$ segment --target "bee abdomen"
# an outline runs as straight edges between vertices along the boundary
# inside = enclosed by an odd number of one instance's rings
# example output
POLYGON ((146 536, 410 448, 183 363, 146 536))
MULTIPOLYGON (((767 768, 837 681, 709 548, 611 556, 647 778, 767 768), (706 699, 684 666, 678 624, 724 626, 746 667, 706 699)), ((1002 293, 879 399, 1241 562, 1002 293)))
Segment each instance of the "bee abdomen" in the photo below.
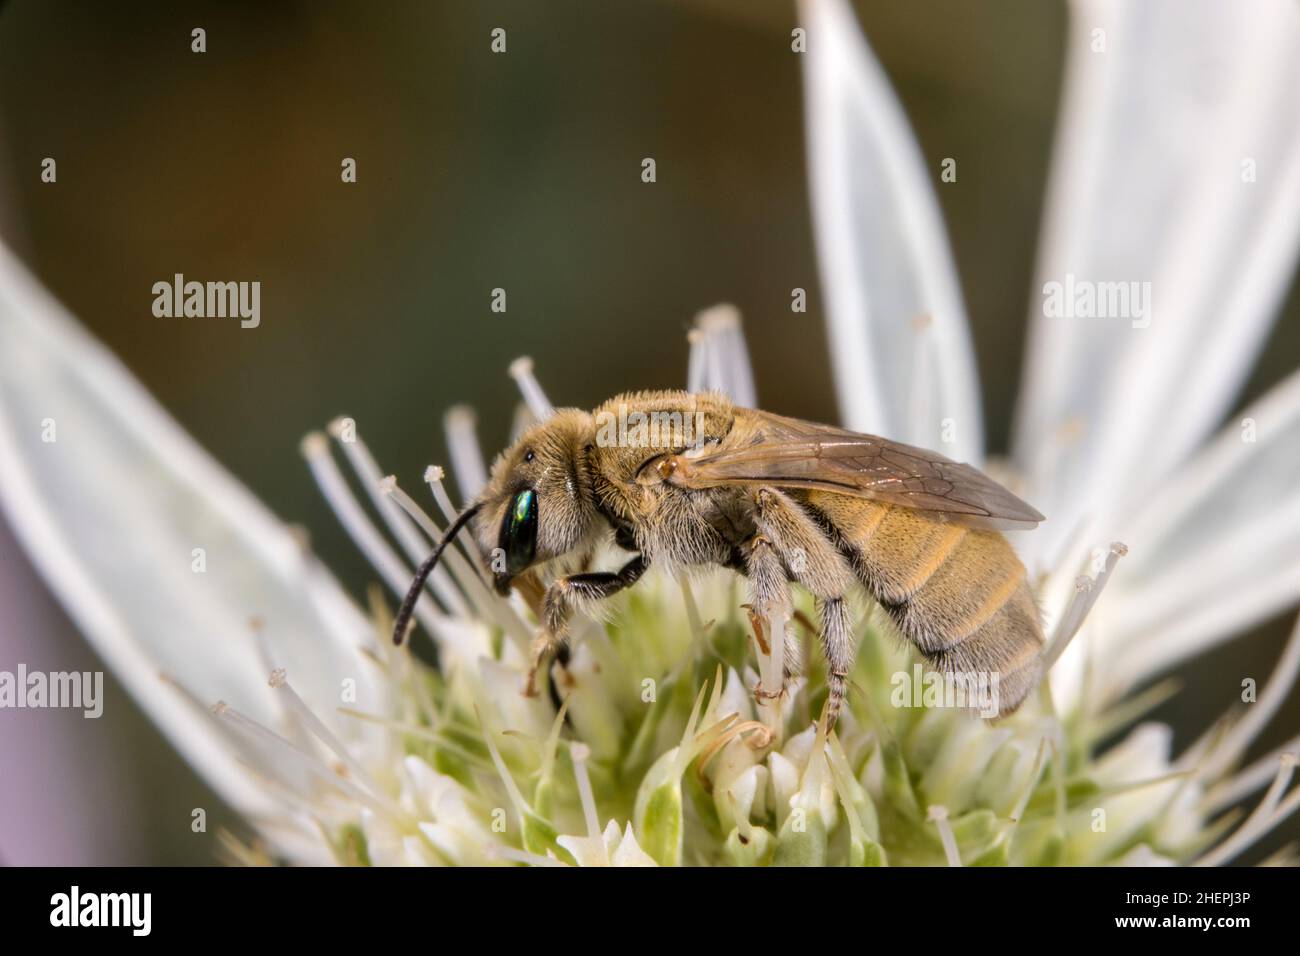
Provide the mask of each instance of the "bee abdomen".
POLYGON ((1023 590, 1028 597, 1023 568, 1006 541, 996 534, 985 532, 969 532, 947 556, 941 566, 916 588, 892 603, 896 605, 895 617, 899 625, 922 650, 932 654, 948 650, 971 639, 1023 590))
POLYGON ((1043 639, 1037 609, 1022 566, 1006 540, 994 532, 971 531, 937 571, 915 593, 889 610, 897 625, 934 665, 946 672, 981 681, 991 681, 996 674, 997 707, 1000 716, 1016 710, 1038 681, 1043 639))
POLYGON ((861 522, 845 537, 856 550, 859 575, 873 595, 886 604, 900 604, 919 592, 961 546, 968 531, 959 525, 928 520, 912 510, 871 504, 870 509, 883 511, 876 520, 861 522))
POLYGON ((1026 582, 1022 580, 1014 594, 992 617, 966 638, 947 649, 927 656, 930 661, 946 672, 986 679, 996 674, 996 686, 998 715, 1003 716, 1016 710, 1037 684, 1041 673, 1041 651, 1043 642, 1037 609, 1026 582))
POLYGON ((904 634, 932 664, 946 672, 985 680, 996 674, 999 715, 1014 711, 1037 683, 1043 639, 1037 610, 1022 565, 1009 544, 1000 534, 933 520, 909 509, 889 508, 865 520, 880 505, 859 506, 853 510, 865 513, 854 524, 864 533, 845 535, 845 543, 852 548, 859 577, 904 634))

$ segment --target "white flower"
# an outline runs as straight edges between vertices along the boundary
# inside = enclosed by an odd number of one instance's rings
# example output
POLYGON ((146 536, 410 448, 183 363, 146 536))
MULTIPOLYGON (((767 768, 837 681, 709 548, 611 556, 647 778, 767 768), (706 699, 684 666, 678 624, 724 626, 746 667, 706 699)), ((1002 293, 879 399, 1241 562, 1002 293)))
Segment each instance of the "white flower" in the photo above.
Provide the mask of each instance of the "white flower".
MULTIPOLYGON (((533 625, 522 599, 501 599, 486 586, 472 549, 452 550, 415 612, 439 650, 436 670, 384 640, 390 608, 442 528, 372 460, 352 420, 342 419, 302 444, 315 481, 388 590, 363 615, 295 537, 197 446, 0 246, 0 502, 30 554, 91 641, 175 745, 256 830, 258 846, 228 845, 242 860, 390 864, 908 863, 1227 862, 1297 807, 1300 791, 1287 792, 1295 760, 1281 751, 1234 774, 1245 749, 1289 691, 1300 663, 1300 627, 1255 704, 1175 758, 1167 727, 1144 722, 1102 754, 1099 742, 1141 717, 1162 691, 1125 692, 1300 599, 1300 372, 1246 412, 1254 441, 1242 442, 1236 423, 1203 449, 1258 351, 1295 262, 1300 218, 1300 15, 1289 2, 1260 2, 1249 19, 1216 2, 1126 4, 1075 3, 1060 141, 1038 266, 1044 283, 1067 274, 1107 281, 1149 280, 1155 290, 1149 324, 1051 318, 1034 306, 1015 451, 1000 473, 1051 519, 1018 542, 1039 579, 1055 655, 1084 624, 1052 672, 1052 691, 995 728, 948 709, 889 707, 890 677, 911 660, 868 621, 854 681, 861 691, 831 738, 813 724, 824 681, 814 665, 779 698, 754 701, 753 687, 779 685, 784 644, 773 621, 772 654, 755 654, 735 578, 723 571, 680 580, 651 576, 614 605, 609 622, 581 625, 569 663, 553 672, 564 707, 517 693, 533 625), (1273 782, 1240 828, 1224 831, 1222 811, 1273 782), (370 510, 352 494, 335 456, 340 453, 362 483, 370 510), (1255 161, 1259 181, 1243 184, 1241 158, 1255 161)), ((813 209, 844 422, 980 462, 983 450, 978 387, 959 288, 926 167, 899 106, 842 0, 803 0, 813 209)), ((702 314, 692 335, 687 385, 756 400, 737 315, 726 307, 702 314)), ((470 414, 457 410, 446 420, 461 497, 473 497, 486 474, 470 414)), ((533 417, 551 409, 526 360, 510 367, 533 417)), ((444 524, 456 512, 438 469, 425 476, 444 524)))
MULTIPOLYGON (((1017 540, 1031 568, 1044 574, 1043 597, 1049 623, 1062 618, 1078 571, 1111 540, 1123 540, 1134 554, 1051 677, 1058 700, 1100 713, 1131 687, 1295 604, 1300 595, 1300 371, 1295 372, 1202 449, 1197 449, 1226 414, 1269 330, 1296 265, 1300 215, 1300 10, 1283 0, 1239 8, 1207 0, 1129 4, 1079 0, 1072 4, 1065 92, 1039 258, 1037 286, 1072 275, 1099 281, 1148 281, 1154 289, 1149 323, 1051 318, 1034 294, 1010 480, 1051 519, 1036 533, 1017 540)), ((981 428, 960 298, 926 169, 895 100, 842 0, 800 0, 810 48, 806 63, 812 196, 843 416, 854 426, 939 448, 944 420, 956 425, 955 457, 979 461, 981 428)), ((1293 685, 1295 635, 1268 694, 1228 736, 1195 755, 1215 773, 1227 771, 1293 685)), ((1148 771, 1168 765, 1168 736, 1148 752, 1148 771)))

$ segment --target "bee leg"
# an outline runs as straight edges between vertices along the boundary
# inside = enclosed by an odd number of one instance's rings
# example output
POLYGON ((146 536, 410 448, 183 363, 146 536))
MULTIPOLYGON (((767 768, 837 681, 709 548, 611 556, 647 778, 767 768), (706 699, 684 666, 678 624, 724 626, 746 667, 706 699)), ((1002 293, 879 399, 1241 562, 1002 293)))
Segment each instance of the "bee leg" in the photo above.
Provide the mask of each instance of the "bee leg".
POLYGON ((591 572, 572 575, 555 580, 548 589, 543 604, 543 632, 531 643, 530 662, 523 692, 525 696, 537 696, 537 676, 549 654, 563 644, 567 637, 569 621, 575 609, 583 604, 607 598, 632 585, 642 576, 648 565, 644 556, 638 555, 627 563, 617 572, 591 572))
POLYGON ((821 620, 820 639, 827 666, 829 695, 827 711, 828 729, 833 729, 845 697, 848 674, 851 668, 855 648, 848 612, 842 597, 857 583, 852 569, 834 544, 799 505, 775 488, 760 488, 755 495, 756 522, 761 535, 770 540, 790 578, 807 590, 817 599, 821 620))
POLYGON ((793 624, 802 614, 797 611, 793 614, 791 626, 786 627, 783 661, 783 683, 788 686, 791 681, 803 673, 804 646, 800 636, 800 629, 793 624))
MULTIPOLYGON (((771 540, 761 534, 749 539, 746 567, 751 589, 753 607, 758 619, 756 625, 761 644, 765 635, 770 636, 770 625, 773 620, 789 621, 791 614, 788 586, 784 565, 771 540)), ((761 682, 754 690, 756 698, 771 699, 779 696, 785 690, 771 691, 763 688, 761 682)), ((783 678, 790 677, 787 669, 783 674, 783 678)), ((788 639, 785 646, 789 647, 788 639)))
POLYGON ((852 667, 855 650, 849 613, 843 597, 818 600, 821 623, 820 639, 827 666, 827 680, 829 692, 827 711, 827 732, 834 728, 845 698, 848 675, 852 667))
POLYGON ((537 680, 537 675, 552 649, 563 645, 564 637, 555 635, 545 630, 534 639, 530 648, 530 664, 526 675, 524 687, 522 692, 525 697, 538 697, 537 680))
MULTIPOLYGON (((785 634, 782 683, 783 688, 788 687, 791 681, 802 673, 802 663, 804 655, 803 645, 795 628, 787 628, 785 634)), ((769 636, 769 622, 758 613, 753 604, 742 605, 748 610, 750 623, 760 648, 764 654, 770 653, 769 636)), ((760 686, 756 691, 756 698, 771 699, 778 697, 781 693, 764 691, 760 686)), ((794 618, 799 619, 804 616, 800 612, 795 612, 794 618)))

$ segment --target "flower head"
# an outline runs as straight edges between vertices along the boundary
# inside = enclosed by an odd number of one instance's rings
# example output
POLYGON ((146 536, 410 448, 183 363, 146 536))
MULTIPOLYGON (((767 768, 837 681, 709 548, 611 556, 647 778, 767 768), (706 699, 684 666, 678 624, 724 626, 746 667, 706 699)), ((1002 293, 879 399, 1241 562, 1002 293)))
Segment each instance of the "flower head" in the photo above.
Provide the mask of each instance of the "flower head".
MULTIPOLYGON (((1171 691, 1151 678, 1298 598, 1300 377, 1294 375, 1244 414, 1259 434, 1245 443, 1231 430, 1199 449, 1240 383, 1295 259, 1300 183, 1291 171, 1243 199, 1207 171, 1249 141, 1287 170, 1300 169, 1300 120, 1241 108, 1246 101, 1291 90, 1300 26, 1293 6, 1267 3, 1249 24, 1221 18, 1217 4, 1111 10, 1078 3, 1060 154, 1041 258, 1043 275, 1154 275, 1176 304, 1158 308, 1147 326, 1061 325, 1045 313, 1034 316, 1018 440, 1011 461, 989 465, 1049 515, 1048 533, 1022 537, 1050 633, 1043 686, 1013 717, 990 725, 953 702, 865 600, 853 611, 859 651, 847 710, 831 734, 820 717, 828 692, 801 595, 785 617, 751 615, 741 580, 721 568, 683 576, 653 573, 573 629, 570 654, 547 673, 548 694, 521 695, 537 613, 519 590, 499 594, 468 529, 456 535, 411 611, 428 644, 393 646, 393 612, 418 567, 460 512, 436 467, 416 493, 381 471, 352 419, 340 418, 301 443, 312 477, 380 582, 361 612, 304 545, 201 450, 1 247, 0 277, 0 501, 38 565, 92 641, 183 754, 247 819, 253 839, 225 841, 237 860, 361 864, 1053 864, 1229 862, 1299 806, 1291 746, 1243 768, 1243 753, 1291 689, 1300 663, 1300 627, 1256 701, 1174 756, 1169 728, 1141 719, 1171 691), (1175 156, 1167 193, 1122 188, 1121 145, 1153 132, 1155 76, 1198 68, 1184 53, 1211 35, 1234 73, 1221 98, 1189 98, 1168 122, 1216 129, 1216 142, 1175 156), (1095 20, 1132 43, 1113 49, 1134 84, 1117 92, 1082 48, 1095 20), (1119 195, 1141 213, 1100 217, 1089 210, 1119 195), (68 440, 44 444, 32 424, 52 418, 68 440), (1169 403, 1190 366, 1200 388, 1186 402, 1169 403), (204 574, 177 567, 196 548, 204 551, 204 574), (1243 820, 1230 808, 1263 789, 1265 795, 1243 820), (1226 571, 1214 557, 1228 549, 1242 560, 1226 571), (1212 564, 1226 586, 1205 588, 1212 564)), ((842 0, 805 0, 809 137, 815 219, 844 423, 983 462, 982 421, 960 292, 923 162, 896 101, 842 0)), ((737 312, 722 306, 700 315, 690 336, 687 386, 758 404, 737 312)), ((470 411, 455 409, 445 419, 459 498, 473 500, 490 481, 470 411)), ((510 366, 524 400, 518 428, 555 413, 527 359, 510 366)))

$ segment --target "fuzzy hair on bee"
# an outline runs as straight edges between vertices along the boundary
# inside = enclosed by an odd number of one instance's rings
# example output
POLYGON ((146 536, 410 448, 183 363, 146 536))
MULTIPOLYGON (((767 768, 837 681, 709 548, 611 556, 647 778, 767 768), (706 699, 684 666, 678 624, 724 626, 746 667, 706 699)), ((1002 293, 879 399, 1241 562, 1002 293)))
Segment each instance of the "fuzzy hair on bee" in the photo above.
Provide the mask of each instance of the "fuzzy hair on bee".
POLYGON ((962 679, 991 676, 997 690, 996 715, 1007 715, 1020 705, 1040 676, 1043 638, 1039 617, 1023 566, 1001 532, 1034 527, 1044 516, 979 471, 933 452, 873 436, 735 406, 722 394, 655 391, 619 395, 592 411, 563 409, 529 428, 493 463, 488 484, 420 568, 395 621, 394 640, 404 639, 419 592, 446 544, 468 523, 498 591, 535 590, 541 629, 533 644, 524 693, 535 694, 542 665, 567 638, 570 619, 636 583, 651 566, 672 570, 716 566, 730 568, 748 578, 754 612, 764 621, 791 617, 790 586, 803 587, 815 600, 819 641, 828 668, 828 724, 832 727, 843 705, 856 648, 847 598, 861 588, 881 607, 893 625, 933 666, 962 679), (611 544, 625 554, 617 571, 591 571, 594 555, 611 544))

